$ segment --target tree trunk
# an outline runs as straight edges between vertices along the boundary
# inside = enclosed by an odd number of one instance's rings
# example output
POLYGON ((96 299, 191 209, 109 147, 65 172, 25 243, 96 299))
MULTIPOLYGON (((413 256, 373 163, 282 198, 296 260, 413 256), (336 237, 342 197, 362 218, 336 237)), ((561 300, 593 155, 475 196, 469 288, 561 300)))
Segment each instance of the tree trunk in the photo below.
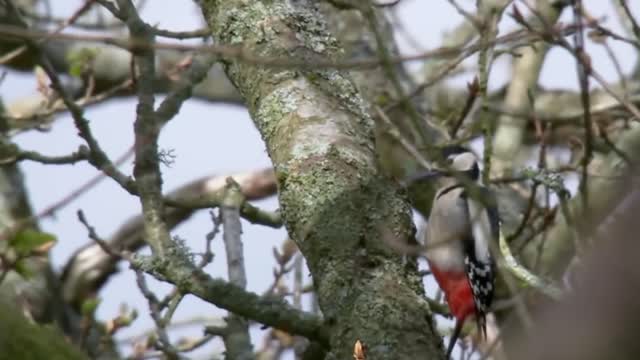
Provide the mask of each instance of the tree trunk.
POLYGON ((367 348, 368 359, 442 358, 440 339, 434 329, 415 262, 404 260, 385 245, 384 237, 413 238, 410 208, 398 195, 392 184, 382 177, 376 163, 373 136, 373 123, 356 88, 346 74, 335 70, 313 70, 313 61, 336 59, 342 54, 338 43, 327 31, 321 16, 315 9, 289 6, 287 1, 209 1, 201 1, 202 10, 215 38, 220 44, 242 46, 250 53, 263 59, 295 55, 309 60, 309 68, 299 69, 253 65, 246 61, 226 61, 223 68, 244 98, 251 115, 265 142, 278 178, 280 204, 288 231, 307 259, 325 319, 331 330, 329 359, 351 359, 355 341, 360 340, 367 348))

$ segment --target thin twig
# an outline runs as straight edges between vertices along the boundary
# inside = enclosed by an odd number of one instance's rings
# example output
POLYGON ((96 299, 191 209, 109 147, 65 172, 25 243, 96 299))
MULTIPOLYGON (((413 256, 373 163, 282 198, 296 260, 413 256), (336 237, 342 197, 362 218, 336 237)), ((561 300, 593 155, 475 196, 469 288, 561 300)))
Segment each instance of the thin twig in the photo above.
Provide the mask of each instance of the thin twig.
POLYGON ((85 216, 83 210, 78 210, 77 213, 78 220, 84 225, 88 232, 89 238, 99 245, 101 249, 114 258, 119 259, 126 257, 126 255, 115 251, 109 246, 109 244, 98 235, 94 227, 90 225, 85 216))
MULTIPOLYGON (((248 52, 244 47, 236 45, 193 45, 177 43, 165 43, 157 42, 150 44, 135 38, 124 38, 105 35, 65 33, 61 33, 51 37, 61 41, 80 42, 97 42, 116 46, 133 51, 149 49, 159 50, 164 49, 188 52, 196 52, 209 53, 224 59, 234 60, 250 64, 268 66, 275 68, 287 68, 318 69, 329 68, 343 70, 366 70, 379 67, 384 63, 378 57, 362 58, 345 60, 315 59, 311 62, 307 59, 287 57, 266 57, 248 52)), ((528 31, 518 30, 493 39, 489 44, 477 42, 461 47, 443 47, 413 55, 405 56, 390 56, 388 60, 393 65, 408 62, 439 58, 448 58, 462 54, 473 54, 488 46, 493 47, 502 44, 517 42, 526 43, 540 39, 540 34, 532 34, 528 31)), ((8 25, 0 25, 0 34, 10 37, 16 37, 24 40, 40 38, 48 33, 37 30, 8 25)), ((553 30, 563 36, 571 34, 574 30, 573 25, 561 25, 553 30)))
MULTIPOLYGON (((59 95, 70 112, 74 121, 80 137, 84 139, 90 151, 89 162, 94 166, 102 171, 113 179, 130 193, 135 194, 137 190, 133 180, 120 172, 114 165, 99 145, 92 132, 88 121, 83 114, 83 109, 76 104, 70 94, 66 91, 53 66, 37 42, 30 39, 26 39, 27 45, 33 49, 38 55, 38 61, 48 76, 51 82, 51 86, 59 95)), ((22 19, 19 11, 11 1, 7 1, 7 8, 21 26, 26 29, 27 25, 22 19)))
MULTIPOLYGON (((483 45, 478 55, 478 69, 479 73, 478 78, 478 93, 481 103, 481 112, 484 113, 489 103, 488 88, 489 76, 494 58, 494 46, 491 45, 494 41, 498 34, 498 24, 504 10, 511 0, 504 0, 497 2, 479 2, 479 11, 483 14, 482 25, 482 33, 479 41, 483 45)), ((489 183, 491 171, 491 164, 493 153, 493 142, 495 131, 495 125, 490 123, 485 125, 483 130, 484 136, 483 171, 482 180, 485 184, 489 183)))
POLYGON ((572 0, 572 5, 574 20, 576 31, 574 38, 576 58, 576 65, 580 88, 580 96, 583 108, 583 126, 585 131, 583 157, 581 162, 582 170, 582 174, 579 189, 584 202, 585 215, 588 219, 589 204, 588 193, 588 167, 593 157, 593 127, 590 110, 591 104, 589 86, 589 77, 591 61, 584 48, 583 19, 582 20, 583 6, 581 0, 572 0))
MULTIPOLYGON (((55 36, 61 33, 64 29, 77 21, 79 17, 91 8, 95 0, 86 0, 69 18, 65 20, 55 29, 51 32, 49 32, 37 39, 37 44, 39 47, 55 36)), ((2 56, 0 60, 0 64, 4 64, 23 54, 28 49, 29 45, 24 45, 2 56)), ((9 5, 12 9, 11 11, 18 14, 17 10, 9 0, 9 5)), ((24 23, 25 22, 18 19, 20 18, 15 18, 12 20, 24 23)))
POLYGON ((636 39, 640 40, 640 26, 631 12, 629 8, 626 0, 619 0, 619 3, 623 10, 628 20, 631 25, 632 30, 636 38, 636 39))
POLYGON ((415 133, 413 137, 418 145, 428 146, 426 142, 428 138, 425 123, 413 104, 405 94, 404 88, 400 81, 392 60, 392 55, 387 47, 387 42, 384 37, 377 19, 378 14, 372 6, 363 5, 360 11, 367 20, 371 31, 374 35, 376 41, 378 56, 380 57, 382 66, 385 73, 390 80, 398 97, 400 104, 408 114, 414 128, 415 133))
POLYGON ((141 292, 149 304, 150 314, 156 326, 156 333, 158 336, 160 350, 168 359, 173 360, 179 359, 178 350, 172 345, 167 332, 166 331, 166 325, 162 318, 158 300, 154 293, 148 288, 143 272, 137 269, 134 269, 136 276, 136 282, 141 292))
MULTIPOLYGON (((106 177, 101 173, 93 177, 73 191, 68 194, 58 201, 49 206, 36 215, 36 219, 40 219, 51 216, 61 209, 65 207, 86 192, 98 184, 102 180, 106 177)), ((118 167, 125 163, 133 155, 133 148, 131 148, 114 161, 114 166, 118 167)))
POLYGON ((477 97, 479 90, 479 86, 478 79, 476 76, 473 81, 467 84, 468 95, 464 106, 457 119, 454 123, 451 129, 450 133, 451 139, 455 139, 458 131, 469 114, 473 106, 476 102, 477 97))

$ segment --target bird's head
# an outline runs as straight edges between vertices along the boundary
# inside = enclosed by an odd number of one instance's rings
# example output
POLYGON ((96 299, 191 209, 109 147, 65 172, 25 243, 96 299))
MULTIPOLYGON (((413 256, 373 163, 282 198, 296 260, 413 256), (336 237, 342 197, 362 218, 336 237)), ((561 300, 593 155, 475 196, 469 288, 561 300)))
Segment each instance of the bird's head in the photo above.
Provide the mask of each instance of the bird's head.
POLYGON ((474 153, 469 148, 457 145, 446 147, 441 150, 441 158, 445 160, 441 165, 415 174, 404 182, 408 184, 418 181, 430 179, 446 178, 453 179, 458 179, 462 176, 474 181, 478 181, 480 174, 478 160, 474 153))
POLYGON ((447 166, 443 169, 435 170, 444 176, 455 176, 456 174, 461 175, 468 176, 471 180, 476 181, 479 177, 480 173, 479 169, 478 160, 474 153, 468 149, 457 145, 456 147, 443 149, 443 153, 447 166))

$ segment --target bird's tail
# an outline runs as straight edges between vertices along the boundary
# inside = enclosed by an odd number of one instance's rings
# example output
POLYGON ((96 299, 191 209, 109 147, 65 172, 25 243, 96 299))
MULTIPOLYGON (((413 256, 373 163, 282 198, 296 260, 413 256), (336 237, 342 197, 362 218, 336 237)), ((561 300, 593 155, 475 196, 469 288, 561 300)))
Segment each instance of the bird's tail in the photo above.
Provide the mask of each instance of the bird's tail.
MULTIPOLYGON (((459 337, 463 327, 466 318, 463 318, 456 321, 455 327, 449 342, 446 354, 446 359, 449 360, 454 347, 459 337)), ((478 313, 476 317, 476 322, 478 331, 483 337, 486 341, 487 336, 486 331, 486 317, 478 313)))
POLYGON ((454 347, 458 339, 464 324, 465 319, 464 318, 462 319, 456 320, 456 322, 453 333, 450 339, 447 350, 446 355, 446 359, 449 360, 454 347))
POLYGON ((476 321, 478 333, 481 334, 482 338, 485 340, 487 339, 486 326, 486 316, 483 314, 477 314, 476 317, 476 321))

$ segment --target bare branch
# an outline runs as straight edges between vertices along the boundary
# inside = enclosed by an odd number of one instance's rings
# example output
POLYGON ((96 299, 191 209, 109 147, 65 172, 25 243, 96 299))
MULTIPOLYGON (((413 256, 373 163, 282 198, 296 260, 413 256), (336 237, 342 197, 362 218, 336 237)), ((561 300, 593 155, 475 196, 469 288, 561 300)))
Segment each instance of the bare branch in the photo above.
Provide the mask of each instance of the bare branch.
MULTIPOLYGON (((116 270, 118 259, 113 258, 96 244, 90 243, 75 252, 65 266, 62 277, 62 288, 63 298, 69 303, 79 306, 88 295, 97 291, 116 270)), ((270 168, 257 171, 230 175, 240 184, 243 193, 248 200, 258 200, 274 194, 276 189, 274 173, 270 168)), ((126 251, 132 253, 144 246, 143 233, 143 216, 138 215, 125 223, 107 242, 110 248, 119 252, 126 251)), ((219 198, 224 189, 226 176, 212 176, 196 180, 170 193, 167 197, 173 199, 181 199, 206 198, 210 197, 219 198)), ((197 208, 181 208, 169 207, 165 215, 166 222, 171 229, 186 220, 195 212, 197 208)))
MULTIPOLYGON (((240 221, 240 208, 245 200, 240 188, 238 184, 231 178, 227 178, 227 184, 225 188, 225 194, 222 205, 220 209, 224 232, 223 237, 227 259, 227 265, 229 282, 237 286, 242 289, 246 289, 246 271, 244 261, 243 246, 241 237, 242 231, 242 227, 240 221)), ((245 319, 234 314, 229 314, 227 321, 226 331, 223 337, 226 351, 226 356, 235 359, 254 359, 250 337, 248 323, 245 319)))
POLYGON ((187 259, 173 259, 169 266, 158 266, 152 260, 137 256, 133 264, 161 281, 167 281, 176 285, 182 293, 195 295, 201 299, 233 313, 288 332, 294 334, 298 334, 318 341, 324 344, 328 344, 328 330, 324 326, 321 320, 314 315, 296 310, 281 299, 270 297, 261 297, 256 294, 248 292, 223 280, 211 278, 208 274, 192 265, 187 259))
MULTIPOLYGON (((242 47, 234 45, 189 45, 185 44, 156 42, 152 44, 137 40, 103 35, 62 33, 54 36, 53 38, 61 41, 88 42, 102 43, 119 47, 129 50, 144 49, 188 51, 208 53, 229 60, 239 61, 247 64, 268 66, 275 68, 322 69, 357 70, 365 70, 379 67, 385 62, 376 57, 360 59, 339 60, 323 59, 314 59, 310 61, 304 58, 287 58, 258 56, 247 51, 242 47)), ((477 42, 461 47, 444 47, 408 56, 392 56, 387 60, 391 64, 397 64, 421 60, 440 58, 446 58, 464 53, 470 54, 475 53, 488 46, 517 43, 528 43, 539 38, 539 35, 532 34, 527 31, 520 30, 500 36, 484 44, 477 42)), ((47 34, 46 32, 7 25, 0 25, 0 34, 25 40, 38 39, 47 34)), ((574 29, 573 25, 563 25, 553 29, 563 35, 573 34, 574 29)))

